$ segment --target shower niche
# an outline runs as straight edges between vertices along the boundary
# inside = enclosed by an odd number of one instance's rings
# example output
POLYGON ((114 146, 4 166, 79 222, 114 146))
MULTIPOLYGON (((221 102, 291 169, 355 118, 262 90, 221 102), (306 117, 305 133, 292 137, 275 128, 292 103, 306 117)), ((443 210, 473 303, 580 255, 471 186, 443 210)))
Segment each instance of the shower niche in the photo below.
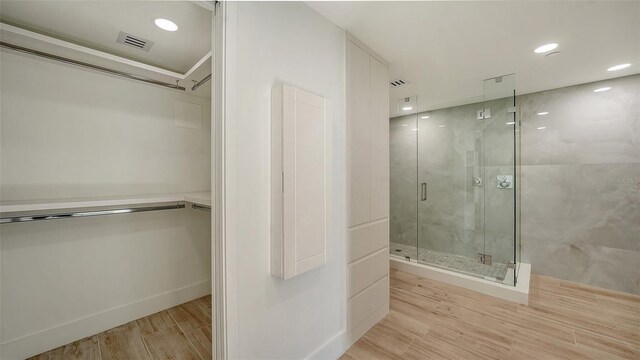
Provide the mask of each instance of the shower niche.
POLYGON ((404 260, 437 267, 508 285, 516 285, 519 256, 519 235, 518 231, 519 209, 518 192, 519 166, 519 126, 517 106, 515 102, 515 74, 485 80, 483 96, 469 101, 460 101, 458 106, 430 110, 422 108, 416 96, 398 100, 398 110, 402 115, 390 119, 390 255, 404 260), (403 106, 409 102, 416 106, 403 106))

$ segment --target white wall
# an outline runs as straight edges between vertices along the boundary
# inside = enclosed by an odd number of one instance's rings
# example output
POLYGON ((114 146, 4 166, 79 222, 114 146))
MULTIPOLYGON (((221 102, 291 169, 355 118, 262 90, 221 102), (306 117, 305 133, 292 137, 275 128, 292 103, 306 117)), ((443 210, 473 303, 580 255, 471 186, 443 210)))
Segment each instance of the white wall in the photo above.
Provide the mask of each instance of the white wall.
POLYGON ((226 157, 226 220, 229 358, 298 359, 307 357, 344 330, 345 310, 345 178, 345 132, 344 97, 345 35, 343 31, 301 2, 278 2, 266 3, 241 2, 227 4, 229 11, 227 22, 227 80, 226 157), (294 278, 284 281, 271 276, 269 267, 270 203, 270 120, 271 88, 278 83, 285 83, 322 96, 328 100, 328 120, 330 124, 328 143, 329 176, 327 196, 327 261, 325 265, 294 278))
MULTIPOLYGON (((1 55, 0 192, 3 200, 17 200, 199 191, 210 191, 210 100, 187 95, 180 92, 109 76, 3 51, 1 55), (173 126, 173 100, 200 104, 202 108, 202 129, 187 129, 173 126)), ((1 318, 3 359, 21 358, 109 328, 141 316, 207 294, 210 289, 210 213, 188 209, 20 224, 9 224, 0 226, 1 318)))

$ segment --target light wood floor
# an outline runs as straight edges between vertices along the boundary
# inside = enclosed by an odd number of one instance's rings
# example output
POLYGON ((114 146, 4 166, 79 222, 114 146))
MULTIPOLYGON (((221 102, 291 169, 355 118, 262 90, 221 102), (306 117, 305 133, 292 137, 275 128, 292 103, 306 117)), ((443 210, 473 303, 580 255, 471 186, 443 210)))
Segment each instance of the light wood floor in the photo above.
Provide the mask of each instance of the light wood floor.
POLYGON ((421 278, 408 273, 392 270, 391 275, 390 314, 370 330, 342 356, 340 360, 405 359, 582 359, 640 359, 640 297, 540 276, 533 276, 531 287, 530 304, 526 306, 504 301, 443 283, 421 278))
POLYGON ((76 359, 89 360, 117 360, 152 359, 211 360, 212 343, 211 322, 212 324, 211 296, 207 296, 128 323, 101 333, 52 350, 31 358, 39 360, 72 360, 76 359))

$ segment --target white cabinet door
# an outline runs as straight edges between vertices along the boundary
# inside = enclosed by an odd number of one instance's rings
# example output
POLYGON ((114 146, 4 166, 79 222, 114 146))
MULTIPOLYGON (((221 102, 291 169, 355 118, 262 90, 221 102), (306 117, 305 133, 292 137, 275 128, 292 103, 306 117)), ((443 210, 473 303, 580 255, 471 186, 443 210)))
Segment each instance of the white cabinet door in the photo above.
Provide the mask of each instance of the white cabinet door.
POLYGON ((370 220, 370 145, 370 133, 371 129, 369 121, 370 107, 370 87, 369 54, 348 40, 347 57, 347 97, 348 101, 347 114, 348 149, 349 195, 349 227, 364 223, 370 220))
POLYGON ((371 221, 389 217, 389 115, 389 109, 388 76, 386 66, 371 56, 369 59, 370 79, 370 115, 369 119, 370 131, 370 217, 371 221))
POLYGON ((317 267, 325 263, 326 215, 326 161, 325 98, 285 85, 273 89, 272 142, 272 275, 287 279, 317 267))

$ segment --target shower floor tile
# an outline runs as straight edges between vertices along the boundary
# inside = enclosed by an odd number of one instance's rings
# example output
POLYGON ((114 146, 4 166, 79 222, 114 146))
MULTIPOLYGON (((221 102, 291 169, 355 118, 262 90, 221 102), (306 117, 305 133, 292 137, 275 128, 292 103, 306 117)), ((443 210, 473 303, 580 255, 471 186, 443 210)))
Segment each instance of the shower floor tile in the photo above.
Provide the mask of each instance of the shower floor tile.
POLYGON ((507 272, 507 264, 493 262, 491 266, 480 263, 477 259, 464 256, 435 251, 422 248, 418 251, 416 247, 402 244, 390 243, 390 254, 405 258, 408 257, 413 260, 417 259, 420 262, 442 267, 448 268, 476 275, 504 280, 507 272))

